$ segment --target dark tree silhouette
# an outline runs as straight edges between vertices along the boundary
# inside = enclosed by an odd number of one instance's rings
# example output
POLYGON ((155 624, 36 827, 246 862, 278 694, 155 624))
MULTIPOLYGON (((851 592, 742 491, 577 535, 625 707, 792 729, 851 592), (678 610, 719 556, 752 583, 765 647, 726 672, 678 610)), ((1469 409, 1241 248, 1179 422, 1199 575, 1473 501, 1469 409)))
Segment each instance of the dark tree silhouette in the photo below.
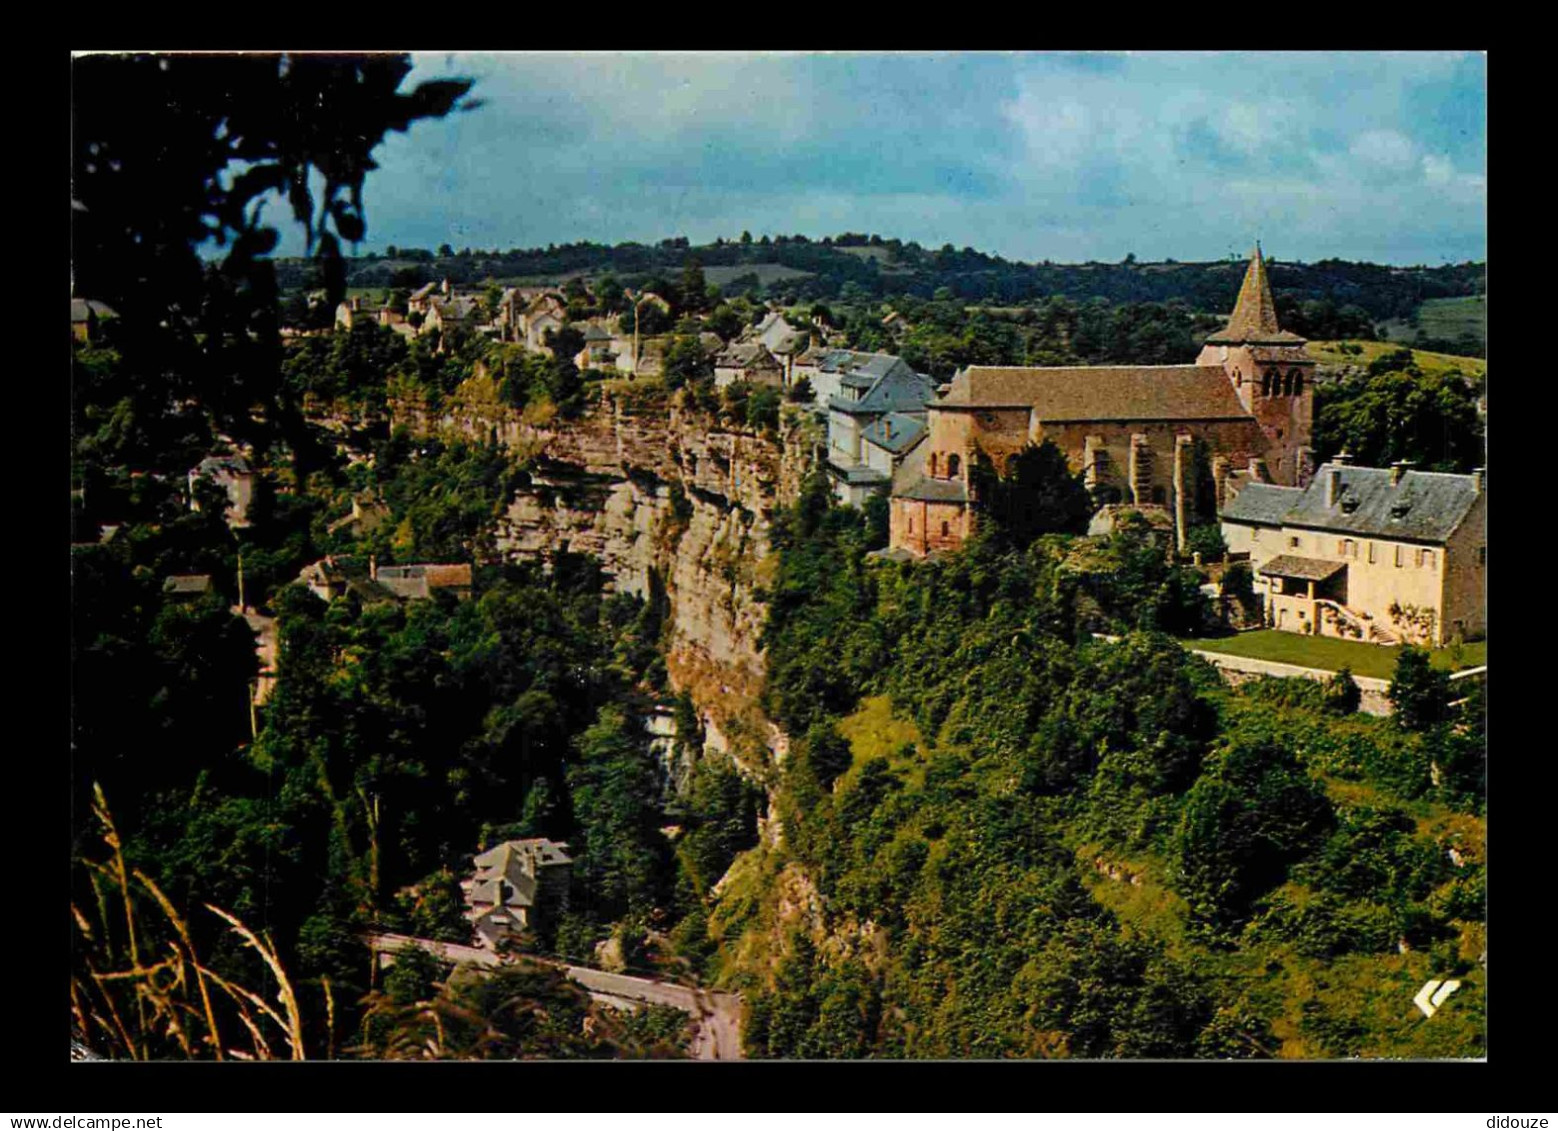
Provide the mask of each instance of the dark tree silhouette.
POLYGON ((339 243, 360 241, 367 229, 362 190, 375 150, 387 132, 464 107, 470 81, 428 81, 403 94, 399 88, 412 66, 405 55, 103 55, 82 56, 73 62, 73 284, 78 294, 105 302, 117 312, 115 344, 122 356, 123 387, 113 391, 148 429, 147 450, 135 454, 151 465, 183 459, 209 424, 261 445, 282 437, 303 469, 318 453, 279 378, 281 356, 275 271, 270 256, 279 232, 264 222, 265 207, 280 197, 302 227, 331 306, 344 296, 345 272, 339 243), (200 249, 226 251, 210 262, 200 249))
POLYGON ((970 475, 976 507, 989 520, 993 535, 1018 548, 1026 546, 1043 533, 1082 533, 1094 508, 1079 475, 1070 471, 1064 454, 1048 439, 1041 446, 1030 445, 1008 459, 1004 476, 998 474, 991 460, 982 452, 976 452, 970 475))

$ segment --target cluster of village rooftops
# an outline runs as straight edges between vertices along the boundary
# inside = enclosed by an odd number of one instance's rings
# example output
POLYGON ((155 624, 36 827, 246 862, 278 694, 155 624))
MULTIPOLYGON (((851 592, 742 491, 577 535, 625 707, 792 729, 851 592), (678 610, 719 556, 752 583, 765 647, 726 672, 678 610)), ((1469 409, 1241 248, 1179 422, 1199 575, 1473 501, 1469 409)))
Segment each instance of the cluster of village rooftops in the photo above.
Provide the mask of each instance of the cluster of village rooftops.
POLYGON ((976 452, 989 456, 999 472, 1026 446, 1054 442, 1100 505, 1093 529, 1106 531, 1121 507, 1147 512, 1168 529, 1176 551, 1185 551, 1190 526, 1219 521, 1232 558, 1249 560, 1266 623, 1278 629, 1389 644, 1479 639, 1485 632, 1485 473, 1465 475, 1353 466, 1345 452, 1316 468, 1311 443, 1315 365, 1302 338, 1279 327, 1265 262, 1256 248, 1227 326, 1207 339, 1194 364, 1158 366, 1026 367, 968 366, 943 385, 891 355, 810 345, 776 313, 720 357, 716 382, 748 379, 793 386, 805 379, 828 423, 827 466, 840 502, 858 506, 877 493, 889 497, 889 557, 912 558, 956 549, 972 534, 977 517, 969 476, 976 452))
MULTIPOLYGON (((1311 447, 1315 364, 1302 338, 1279 327, 1264 257, 1254 250, 1228 325, 1208 338, 1193 365, 1032 367, 968 366, 943 385, 893 355, 837 348, 837 333, 820 321, 795 327, 776 309, 729 344, 703 334, 718 387, 744 381, 793 391, 804 382, 827 425, 826 467, 840 502, 859 507, 875 494, 889 498, 889 558, 914 558, 956 549, 972 535, 977 518, 969 477, 976 452, 990 457, 999 472, 1026 446, 1054 442, 1100 506, 1093 529, 1105 531, 1122 507, 1145 512, 1168 532, 1176 552, 1185 550, 1190 526, 1219 521, 1232 558, 1249 561, 1266 623, 1278 629, 1390 644, 1479 639, 1485 632, 1485 475, 1353 466, 1345 453, 1316 468, 1311 447)), ((454 295, 445 283, 412 294, 409 310, 424 315, 415 330, 385 307, 372 316, 406 334, 456 323, 545 352, 550 332, 569 324, 563 298, 546 288, 509 288, 494 312, 473 296, 454 295), (470 323, 483 310, 491 322, 470 323)), ((346 577, 328 560, 311 566, 299 580, 326 599, 346 587, 386 599, 416 599, 441 586, 469 593, 470 569, 432 564, 371 569, 366 577, 346 577)), ((644 341, 600 319, 584 323, 579 365, 647 375, 661 371, 664 340, 644 341)), ((247 507, 251 473, 228 460, 195 469, 226 486, 236 513, 247 507)), ((346 326, 365 313, 344 303, 337 321, 346 326)), ((382 516, 356 508, 347 521, 371 524, 382 516)), ((664 302, 648 293, 636 302, 664 302)))

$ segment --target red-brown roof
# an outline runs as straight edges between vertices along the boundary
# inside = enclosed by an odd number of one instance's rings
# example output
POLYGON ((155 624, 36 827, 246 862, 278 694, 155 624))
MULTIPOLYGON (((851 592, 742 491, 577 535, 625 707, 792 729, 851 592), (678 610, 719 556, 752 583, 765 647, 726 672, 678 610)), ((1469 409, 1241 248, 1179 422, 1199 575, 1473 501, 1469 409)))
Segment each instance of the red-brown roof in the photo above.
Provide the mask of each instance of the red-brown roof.
POLYGON ((472 583, 472 565, 467 564, 429 564, 424 567, 424 575, 430 588, 451 587, 470 587, 472 583))
POLYGON ((1248 417, 1221 366, 1169 366, 1028 368, 1024 367, 968 367, 955 377, 947 394, 930 407, 1031 407, 1040 421, 1169 420, 1239 419, 1248 417))
POLYGON ((1208 339, 1212 342, 1264 342, 1268 343, 1299 342, 1304 340, 1295 335, 1281 330, 1278 324, 1273 297, 1262 255, 1258 245, 1253 254, 1239 293, 1234 310, 1224 330, 1208 339))

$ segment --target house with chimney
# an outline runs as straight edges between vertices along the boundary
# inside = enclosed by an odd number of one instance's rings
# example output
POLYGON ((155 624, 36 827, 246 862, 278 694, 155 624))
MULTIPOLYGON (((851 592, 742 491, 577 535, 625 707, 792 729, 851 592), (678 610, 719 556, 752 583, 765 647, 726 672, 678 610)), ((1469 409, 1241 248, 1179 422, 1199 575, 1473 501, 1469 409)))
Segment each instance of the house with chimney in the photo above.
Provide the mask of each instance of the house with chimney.
POLYGON ((1232 554, 1248 554, 1266 624, 1280 630, 1387 644, 1411 643, 1435 646, 1485 636, 1486 546, 1486 474, 1481 468, 1468 475, 1415 471, 1403 462, 1384 469, 1352 466, 1346 454, 1337 454, 1304 488, 1251 483, 1221 509, 1221 530, 1232 554))
POLYGON ((907 461, 893 480, 890 546, 916 556, 959 547, 973 532, 976 520, 968 479, 975 455, 984 454, 1002 474, 1008 459, 1030 445, 1054 442, 1100 504, 1123 503, 1139 508, 1159 508, 1172 520, 1176 548, 1184 548, 1191 521, 1216 517, 1197 513, 1196 501, 1208 476, 1205 494, 1221 505, 1251 481, 1303 488, 1312 473, 1313 364, 1301 338, 1279 327, 1264 258, 1255 248, 1227 326, 1206 340, 1193 365, 1045 367, 970 366, 957 373, 944 393, 929 401, 923 460, 907 461))
POLYGON ((741 381, 778 388, 784 386, 785 366, 761 341, 734 341, 714 357, 714 380, 716 387, 723 388, 741 381))
POLYGON ((548 932, 568 905, 572 859, 566 854, 567 845, 542 838, 508 840, 474 857, 474 874, 461 884, 467 907, 465 917, 472 923, 476 945, 491 948, 530 931, 548 932))
POLYGON ((810 341, 809 330, 796 327, 789 323, 782 311, 775 310, 768 313, 759 324, 742 335, 742 340, 760 343, 764 348, 780 365, 782 386, 789 387, 795 380, 793 370, 796 359, 808 348, 810 341))
POLYGON ((926 403, 934 397, 935 384, 928 375, 920 374, 893 355, 872 354, 862 363, 845 368, 839 378, 839 393, 828 398, 828 441, 826 466, 840 502, 860 506, 869 495, 888 490, 903 459, 925 438, 926 403))
POLYGON ((894 355, 829 347, 815 343, 796 359, 792 372, 792 384, 805 379, 813 389, 813 406, 818 413, 827 413, 830 399, 843 393, 842 377, 850 373, 877 375, 902 365, 906 369, 910 368, 894 355))
POLYGON ((860 507, 872 496, 888 491, 895 473, 926 436, 925 413, 888 412, 870 422, 859 432, 861 460, 846 468, 829 463, 829 469, 838 500, 845 505, 860 507))

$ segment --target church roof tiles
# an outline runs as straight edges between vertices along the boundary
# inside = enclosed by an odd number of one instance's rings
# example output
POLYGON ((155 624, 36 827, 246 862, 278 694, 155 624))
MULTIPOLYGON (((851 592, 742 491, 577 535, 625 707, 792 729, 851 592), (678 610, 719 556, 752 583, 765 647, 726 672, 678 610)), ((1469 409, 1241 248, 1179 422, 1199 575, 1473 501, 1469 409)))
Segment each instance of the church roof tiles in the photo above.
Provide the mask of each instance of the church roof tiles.
POLYGON ((1253 253, 1236 301, 1234 310, 1226 327, 1207 341, 1215 343, 1302 343, 1303 339, 1294 334, 1281 330, 1278 324, 1274 301, 1263 257, 1258 246, 1253 253))
POLYGON ((1179 365, 1026 368, 970 366, 957 374, 946 395, 930 407, 1030 407, 1039 420, 1048 422, 1243 419, 1248 417, 1221 366, 1179 365))

